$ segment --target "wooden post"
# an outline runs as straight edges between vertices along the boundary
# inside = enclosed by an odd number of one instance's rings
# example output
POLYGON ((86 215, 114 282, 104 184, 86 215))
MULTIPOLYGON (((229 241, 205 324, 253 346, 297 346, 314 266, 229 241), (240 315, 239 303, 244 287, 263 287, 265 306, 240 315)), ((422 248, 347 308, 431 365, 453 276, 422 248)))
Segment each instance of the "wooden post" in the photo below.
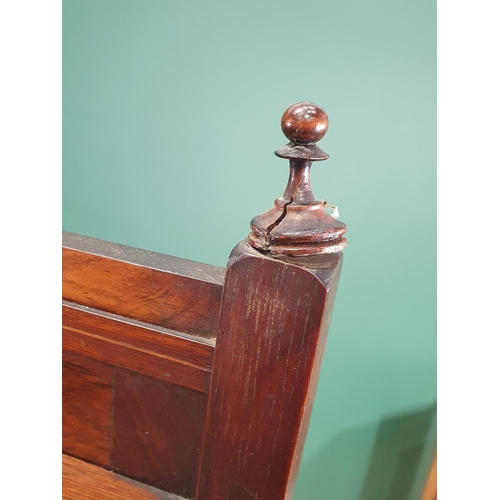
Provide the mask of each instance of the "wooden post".
POLYGON ((325 111, 310 103, 299 103, 286 111, 282 119, 282 128, 291 142, 275 154, 290 159, 290 178, 284 195, 276 200, 274 208, 252 220, 250 237, 236 246, 229 259, 225 277, 217 342, 215 351, 201 464, 196 500, 268 500, 291 499, 311 411, 342 262, 341 249, 346 246, 345 225, 325 212, 322 202, 315 201, 309 184, 309 172, 312 161, 329 157, 314 144, 326 133, 328 122, 325 111))

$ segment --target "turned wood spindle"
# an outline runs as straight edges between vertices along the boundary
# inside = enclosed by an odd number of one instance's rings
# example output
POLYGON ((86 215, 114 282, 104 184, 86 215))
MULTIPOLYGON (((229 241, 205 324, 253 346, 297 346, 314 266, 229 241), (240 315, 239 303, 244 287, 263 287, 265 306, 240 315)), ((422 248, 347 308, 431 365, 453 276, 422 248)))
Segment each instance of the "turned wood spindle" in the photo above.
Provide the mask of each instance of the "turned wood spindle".
POLYGON ((344 249, 348 243, 344 235, 347 229, 345 224, 328 214, 324 209, 325 202, 315 200, 312 192, 309 179, 312 162, 326 160, 330 156, 317 146, 316 142, 323 138, 328 129, 328 116, 322 108, 310 102, 300 102, 289 107, 284 113, 281 120, 282 131, 291 142, 274 152, 278 157, 290 159, 290 173, 288 183, 282 196, 276 199, 273 209, 253 218, 250 225, 252 230, 249 236, 249 242, 256 249, 267 252, 276 257, 291 256, 304 256, 336 253, 344 249))

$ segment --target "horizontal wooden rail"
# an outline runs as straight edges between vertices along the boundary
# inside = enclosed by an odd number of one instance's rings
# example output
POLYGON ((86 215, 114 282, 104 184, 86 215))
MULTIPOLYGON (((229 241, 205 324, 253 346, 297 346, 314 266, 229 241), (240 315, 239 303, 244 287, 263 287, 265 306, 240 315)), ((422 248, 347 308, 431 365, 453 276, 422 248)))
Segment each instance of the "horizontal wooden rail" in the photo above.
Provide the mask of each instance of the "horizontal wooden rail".
POLYGON ((94 239, 70 233, 63 233, 63 300, 79 304, 165 328, 209 339, 214 341, 217 329, 223 285, 224 270, 218 267, 94 239))
POLYGON ((180 334, 130 320, 108 313, 86 309, 75 304, 65 303, 63 307, 63 350, 74 352, 93 359, 179 385, 207 393, 210 381, 213 352, 213 344, 205 339, 180 334))

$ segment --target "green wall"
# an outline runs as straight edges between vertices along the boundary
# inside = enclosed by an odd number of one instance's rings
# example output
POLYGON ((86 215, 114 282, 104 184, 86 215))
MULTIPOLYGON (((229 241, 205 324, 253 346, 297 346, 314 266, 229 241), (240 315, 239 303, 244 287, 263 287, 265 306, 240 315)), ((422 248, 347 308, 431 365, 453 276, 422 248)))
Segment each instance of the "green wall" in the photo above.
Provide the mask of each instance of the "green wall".
POLYGON ((436 6, 434 0, 269 1, 65 0, 63 4, 63 228, 68 231, 223 266, 232 247, 249 233, 249 219, 271 207, 274 199, 282 194, 288 175, 287 162, 274 156, 273 151, 287 142, 280 129, 280 115, 289 105, 302 100, 314 101, 330 114, 330 130, 320 144, 331 158, 312 167, 312 186, 316 197, 339 205, 341 218, 348 226, 349 242, 311 423, 294 499, 301 500, 418 500, 435 445, 436 411, 436 6))

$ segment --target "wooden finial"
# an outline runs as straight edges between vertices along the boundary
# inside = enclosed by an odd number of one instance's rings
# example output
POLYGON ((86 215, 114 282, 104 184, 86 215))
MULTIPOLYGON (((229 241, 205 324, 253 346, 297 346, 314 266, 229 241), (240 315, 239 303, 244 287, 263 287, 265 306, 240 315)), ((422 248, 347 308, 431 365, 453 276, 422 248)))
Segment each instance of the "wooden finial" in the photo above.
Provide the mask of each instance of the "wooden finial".
POLYGON ((328 154, 315 145, 328 131, 328 118, 326 112, 318 106, 309 102, 302 102, 293 105, 284 112, 281 122, 283 132, 290 142, 274 153, 278 156, 290 160, 290 175, 284 194, 275 200, 275 206, 269 211, 255 217, 251 222, 250 244, 256 248, 276 256, 302 256, 337 253, 347 246, 347 239, 343 236, 347 229, 345 224, 328 214, 324 209, 325 203, 314 199, 309 180, 310 170, 312 162, 328 159, 328 154))
POLYGON ((328 129, 328 117, 325 111, 312 103, 303 102, 291 106, 285 111, 282 117, 281 122, 282 131, 287 138, 295 143, 304 144, 312 144, 317 142, 324 137, 328 129))

